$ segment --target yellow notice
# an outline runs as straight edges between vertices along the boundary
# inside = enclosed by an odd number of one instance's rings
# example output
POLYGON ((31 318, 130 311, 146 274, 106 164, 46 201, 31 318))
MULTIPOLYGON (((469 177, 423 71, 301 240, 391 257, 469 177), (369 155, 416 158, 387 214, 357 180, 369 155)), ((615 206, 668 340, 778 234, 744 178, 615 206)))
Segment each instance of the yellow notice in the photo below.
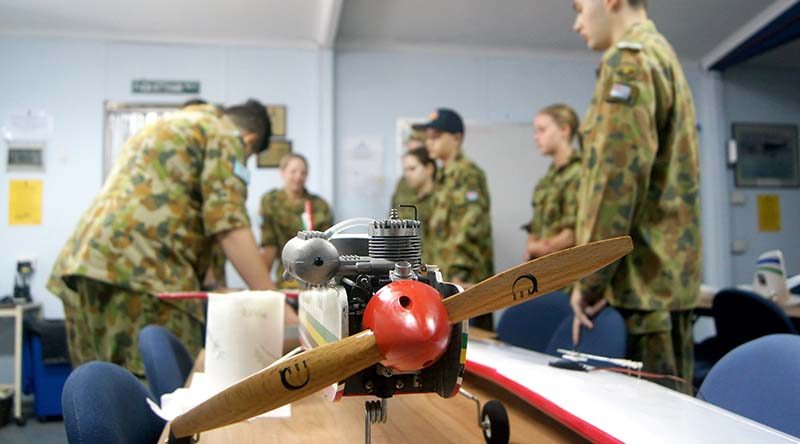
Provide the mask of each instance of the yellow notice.
POLYGON ((9 187, 9 207, 8 211, 9 219, 9 225, 41 225, 42 193, 42 180, 10 180, 9 187))
POLYGON ((781 231, 781 222, 780 199, 778 195, 770 194, 769 195, 763 194, 757 196, 759 231, 762 232, 777 232, 781 231))

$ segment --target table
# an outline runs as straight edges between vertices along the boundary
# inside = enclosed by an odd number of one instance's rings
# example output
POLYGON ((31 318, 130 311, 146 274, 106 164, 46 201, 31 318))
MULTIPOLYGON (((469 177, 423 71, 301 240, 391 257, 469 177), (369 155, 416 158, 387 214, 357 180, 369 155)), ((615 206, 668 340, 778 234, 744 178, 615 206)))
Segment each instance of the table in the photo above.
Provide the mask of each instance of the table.
MULTIPOLYGON (((676 442, 775 443, 799 442, 792 437, 709 404, 650 382, 610 372, 583 373, 553 368, 547 365, 554 357, 492 341, 490 333, 472 329, 468 351, 468 369, 463 386, 484 401, 499 399, 508 408, 512 443, 617 442, 672 443, 676 442)), ((358 443, 364 440, 364 401, 375 398, 351 397, 334 404, 317 394, 292 404, 292 418, 268 419, 239 423, 201 434, 200 442, 205 444, 228 443, 358 443)), ((480 443, 484 441, 476 422, 475 404, 462 396, 446 399, 430 394, 397 396, 389 401, 389 422, 372 426, 372 437, 376 443, 399 442, 405 443, 436 442, 480 443)), ((159 442, 164 443, 169 432, 167 425, 159 442)), ((202 369, 202 354, 196 364, 196 370, 202 369)))
MULTIPOLYGON (((710 286, 703 284, 705 285, 701 285, 701 294, 700 299, 695 311, 698 315, 705 316, 711 316, 711 308, 714 297, 720 289, 715 287, 710 286)), ((797 325, 797 321, 800 321, 800 304, 796 303, 800 301, 800 297, 792 294, 787 305, 780 305, 783 309, 787 316, 791 318, 797 325)), ((752 290, 752 287, 748 285, 737 285, 738 288, 745 290, 752 290)))
MULTIPOLYGON (((204 444, 241 443, 245 444, 266 443, 358 443, 364 441, 364 402, 378 398, 366 397, 346 397, 334 404, 317 394, 292 404, 292 418, 262 419, 250 422, 242 422, 201 434, 200 442, 204 444)), ((460 395, 447 400, 434 394, 421 395, 402 395, 390 399, 388 409, 389 415, 387 423, 372 425, 372 438, 374 443, 421 443, 425 442, 448 443, 483 443, 484 439, 477 424, 477 412, 475 403, 460 395)), ((484 403, 492 398, 501 401, 508 410, 512 443, 581 443, 588 442, 579 435, 547 415, 531 407, 522 400, 505 389, 473 375, 467 374, 463 386, 484 403)), ((192 372, 202 371, 203 359, 202 351, 192 372)), ((168 436, 168 425, 158 442, 165 443, 168 436)))
POLYGON ((13 410, 13 416, 17 424, 21 425, 25 423, 22 413, 21 405, 22 391, 22 355, 23 323, 24 315, 30 311, 37 311, 41 316, 41 303, 37 302, 30 302, 32 303, 19 304, 11 306, 4 306, 0 307, 0 318, 9 317, 14 319, 14 379, 13 384, 0 384, 2 388, 12 387, 14 395, 13 410))

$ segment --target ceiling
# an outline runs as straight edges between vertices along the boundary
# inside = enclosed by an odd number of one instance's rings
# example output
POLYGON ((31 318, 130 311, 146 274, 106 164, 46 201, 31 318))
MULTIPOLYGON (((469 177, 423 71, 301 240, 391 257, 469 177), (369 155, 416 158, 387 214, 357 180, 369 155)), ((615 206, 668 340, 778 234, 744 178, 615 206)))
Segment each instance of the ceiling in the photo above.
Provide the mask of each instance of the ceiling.
MULTIPOLYGON (((384 1, 364 0, 345 0, 337 43, 341 45, 405 45, 485 47, 511 49, 572 51, 585 51, 585 44, 572 30, 574 15, 571 0, 505 0, 494 2, 482 0, 405 0, 384 1)), ((772 0, 650 0, 650 15, 672 43, 681 57, 696 60, 704 56, 728 36, 773 2, 772 0)))
POLYGON ((313 46, 321 43, 325 29, 321 28, 329 11, 330 0, 139 0, 132 1, 96 0, 0 0, 0 31, 38 34, 116 38, 120 39, 177 42, 202 42, 302 46, 313 46))
MULTIPOLYGON (((336 47, 438 47, 470 50, 474 49, 587 53, 583 42, 571 29, 574 17, 570 0, 389 0, 141 0, 126 2, 103 0, 0 0, 0 32, 95 37, 125 40, 251 44, 274 46, 336 47)), ((650 14, 684 59, 699 60, 756 15, 778 0, 651 0, 650 14)))
POLYGON ((747 61, 739 66, 746 67, 770 68, 785 69, 800 69, 800 39, 794 41, 774 49, 747 61))

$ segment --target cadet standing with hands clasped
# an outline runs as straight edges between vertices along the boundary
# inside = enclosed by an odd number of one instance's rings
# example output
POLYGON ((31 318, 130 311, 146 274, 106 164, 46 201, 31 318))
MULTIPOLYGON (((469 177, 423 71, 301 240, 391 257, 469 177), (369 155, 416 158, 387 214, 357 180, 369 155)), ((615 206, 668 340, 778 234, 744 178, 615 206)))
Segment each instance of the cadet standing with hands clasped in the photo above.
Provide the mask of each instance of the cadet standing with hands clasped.
POLYGON ((578 132, 579 120, 574 110, 565 104, 554 104, 542 109, 534 119, 535 139, 541 153, 552 157, 552 163, 547 173, 536 185, 533 195, 533 217, 529 226, 530 232, 526 247, 526 260, 534 259, 575 245, 575 236, 574 231, 577 213, 577 193, 580 180, 581 162, 580 153, 570 145, 578 132))
POLYGON ((263 105, 254 100, 242 105, 226 108, 221 115, 212 105, 191 106, 168 115, 149 125, 126 142, 101 191, 83 217, 54 265, 50 283, 62 281, 71 291, 63 293, 58 285, 53 287, 63 298, 70 351, 74 366, 93 360, 109 361, 124 366, 138 376, 144 373, 138 347, 138 330, 149 324, 160 324, 170 329, 194 355, 202 347, 201 331, 205 316, 201 302, 195 300, 161 301, 155 295, 161 292, 200 290, 202 275, 208 268, 213 244, 217 242, 251 290, 273 287, 259 254, 245 205, 249 173, 245 166, 247 157, 267 149, 271 133, 269 119, 263 105))
POLYGON ((699 232, 698 157, 695 111, 691 92, 674 50, 647 17, 646 0, 573 0, 577 15, 574 28, 594 51, 604 51, 592 100, 582 127, 584 153, 576 233, 577 245, 622 235, 631 235, 634 250, 616 263, 580 281, 570 298, 575 312, 574 339, 579 340, 580 325, 591 327, 591 317, 607 303, 618 309, 626 321, 628 332, 628 358, 643 361, 645 371, 678 376, 691 383, 693 360, 691 314, 698 301, 701 265, 701 240, 699 232))
MULTIPOLYGON (((432 263, 439 266, 444 278, 465 287, 478 283, 494 274, 493 253, 489 192, 484 172, 463 154, 464 127, 461 117, 453 110, 440 108, 430 116, 429 122, 424 125, 427 135, 426 146, 432 158, 439 160, 443 167, 437 172, 429 220, 430 246, 429 257, 432 263)), ((474 325, 487 330, 493 330, 492 313, 474 319, 474 325)))

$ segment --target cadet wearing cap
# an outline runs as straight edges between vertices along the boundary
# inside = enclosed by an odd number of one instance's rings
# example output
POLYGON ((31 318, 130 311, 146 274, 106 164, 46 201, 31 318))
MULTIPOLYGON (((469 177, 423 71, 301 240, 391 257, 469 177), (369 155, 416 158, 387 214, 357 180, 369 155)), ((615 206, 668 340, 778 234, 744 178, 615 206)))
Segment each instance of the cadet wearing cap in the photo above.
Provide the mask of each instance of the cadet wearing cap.
MULTIPOLYGON (((468 287, 494 275, 492 235, 490 213, 490 198, 484 171, 463 155, 464 128, 462 119, 455 111, 441 108, 431 115, 429 122, 425 124, 427 138, 426 145, 431 157, 440 161, 443 167, 437 172, 429 219, 430 247, 430 261, 439 266, 445 279, 468 287)), ((475 319, 475 326, 489 330, 493 329, 491 313, 475 319)))
POLYGON ((698 302, 701 264, 699 222, 699 169, 695 111, 691 92, 675 51, 647 17, 646 0, 573 0, 576 12, 575 30, 584 38, 591 49, 604 52, 593 97, 582 127, 585 152, 579 192, 579 212, 576 225, 576 242, 581 244, 622 235, 631 235, 634 247, 633 251, 616 263, 582 280, 573 292, 572 303, 575 314, 574 337, 578 338, 580 323, 591 327, 590 317, 607 301, 625 317, 628 330, 628 358, 643 361, 646 371, 679 376, 692 383, 693 351, 691 321, 692 310, 698 302))
POLYGON ((271 132, 269 119, 263 105, 253 100, 245 104, 228 108, 221 114, 211 105, 192 106, 153 122, 126 142, 100 193, 84 215, 54 265, 51 283, 64 282, 71 291, 65 292, 57 285, 48 287, 62 297, 68 329, 69 350, 75 366, 91 360, 109 361, 124 366, 138 376, 145 373, 138 351, 138 331, 147 324, 160 324, 170 329, 194 355, 202 345, 203 306, 199 301, 160 301, 155 293, 200 290, 202 274, 208 269, 213 245, 217 241, 251 290, 272 287, 258 250, 245 205, 249 175, 245 165, 248 157, 267 148, 271 132))

